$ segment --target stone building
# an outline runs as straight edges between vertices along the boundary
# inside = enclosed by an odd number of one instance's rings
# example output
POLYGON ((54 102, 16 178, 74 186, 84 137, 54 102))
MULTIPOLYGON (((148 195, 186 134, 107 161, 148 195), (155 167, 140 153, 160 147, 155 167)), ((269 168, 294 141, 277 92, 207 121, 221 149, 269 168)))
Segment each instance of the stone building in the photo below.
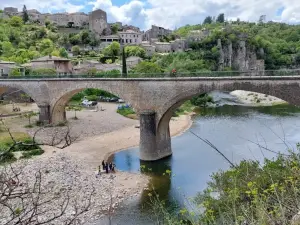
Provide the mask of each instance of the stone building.
POLYGON ((155 49, 155 51, 161 53, 171 53, 172 51, 172 47, 171 43, 165 42, 156 42, 154 43, 155 49))
MULTIPOLYGON (((57 26, 66 27, 70 25, 74 27, 85 27, 89 26, 89 29, 93 32, 98 36, 102 35, 105 30, 107 35, 110 34, 110 28, 107 22, 107 17, 106 12, 100 9, 93 11, 88 14, 82 12, 70 13, 62 12, 64 13, 56 13, 52 14, 48 13, 41 13, 34 9, 27 10, 29 17, 30 21, 37 21, 41 24, 44 25, 47 20, 57 25, 57 26)), ((22 16, 23 12, 19 12, 17 8, 8 7, 4 9, 4 13, 1 17, 5 18, 5 16, 22 16)))
POLYGON ((96 35, 100 36, 102 35, 104 30, 108 27, 107 19, 107 15, 106 12, 100 9, 94 11, 89 14, 89 27, 90 31, 94 32, 96 35))
POLYGON ((133 45, 138 45, 142 43, 142 33, 133 31, 134 30, 126 30, 128 31, 123 31, 118 33, 118 36, 119 34, 121 40, 121 44, 128 45, 132 44, 133 45))
POLYGON ((12 70, 14 69, 18 69, 22 76, 23 75, 24 75, 25 70, 24 69, 24 68, 17 66, 15 62, 3 61, 0 60, 0 76, 9 76, 12 70))
POLYGON ((204 28, 205 29, 199 30, 192 30, 188 33, 187 38, 187 39, 189 42, 194 41, 200 41, 205 38, 209 36, 210 35, 210 31, 209 30, 204 28))
POLYGON ((32 69, 55 69, 58 75, 63 75, 72 74, 73 72, 73 68, 70 60, 69 59, 53 56, 45 56, 40 58, 32 60, 31 62, 23 65, 25 67, 29 67, 32 69))
POLYGON ((135 66, 141 62, 142 60, 142 58, 135 56, 131 56, 127 58, 126 59, 126 65, 130 68, 134 67, 135 66))
POLYGON ((125 31, 131 30, 135 32, 140 33, 141 32, 139 27, 138 27, 131 25, 126 25, 128 24, 121 26, 121 30, 127 32, 125 31))
POLYGON ((98 71, 106 71, 117 70, 121 71, 121 65, 113 63, 114 64, 104 64, 94 60, 86 60, 82 62, 81 62, 76 66, 73 67, 74 74, 78 74, 76 75, 83 74, 87 74, 87 72, 91 69, 95 68, 98 71))
POLYGON ((145 49, 146 53, 147 56, 151 56, 155 53, 155 49, 156 49, 154 45, 150 45, 150 43, 148 42, 142 42, 141 47, 143 47, 145 49))
POLYGON ((171 44, 171 48, 173 52, 182 52, 186 50, 188 46, 187 43, 188 42, 184 39, 177 39, 173 41, 170 41, 171 44))
POLYGON ((13 7, 5 7, 3 11, 5 12, 3 13, 11 14, 18 13, 18 9, 13 7))
POLYGON ((157 38, 156 39, 161 37, 166 36, 172 33, 172 30, 166 29, 165 28, 153 25, 152 24, 152 28, 144 33, 143 38, 144 41, 149 41, 153 38, 157 38))

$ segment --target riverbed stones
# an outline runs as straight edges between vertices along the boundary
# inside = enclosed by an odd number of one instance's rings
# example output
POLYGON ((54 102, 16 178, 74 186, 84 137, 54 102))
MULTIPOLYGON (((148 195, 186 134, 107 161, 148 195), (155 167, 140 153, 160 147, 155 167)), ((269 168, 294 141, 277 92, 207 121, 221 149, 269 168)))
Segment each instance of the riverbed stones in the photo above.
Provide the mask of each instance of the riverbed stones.
MULTIPOLYGON (((80 216, 80 221, 92 222, 92 220, 97 220, 101 215, 106 214, 110 206, 111 198, 112 200, 111 208, 115 208, 126 198, 140 192, 144 188, 140 185, 135 185, 134 189, 132 184, 130 189, 124 182, 122 187, 119 183, 124 181, 124 177, 133 176, 137 179, 144 179, 144 181, 140 183, 145 185, 148 182, 141 175, 133 174, 127 174, 119 172, 113 175, 111 174, 103 174, 97 178, 95 177, 95 173, 91 168, 87 168, 84 162, 76 161, 70 157, 63 153, 58 153, 54 156, 51 154, 49 158, 41 156, 40 158, 31 159, 27 161, 19 161, 12 165, 17 170, 22 170, 22 179, 24 183, 33 184, 35 176, 35 172, 42 171, 42 188, 46 191, 49 196, 55 196, 62 195, 64 193, 69 195, 71 204, 67 207, 66 214, 61 219, 57 219, 55 224, 60 225, 67 215, 74 215, 74 203, 78 204, 79 209, 83 207, 90 194, 91 194, 91 206, 89 210, 80 216), (50 171, 47 173, 44 171, 50 171)), ((45 206, 49 211, 49 216, 55 209, 59 208, 59 201, 54 201, 45 206)), ((5 212, 1 212, 9 218, 9 211, 5 212)), ((42 216, 47 216, 47 214, 42 216)))

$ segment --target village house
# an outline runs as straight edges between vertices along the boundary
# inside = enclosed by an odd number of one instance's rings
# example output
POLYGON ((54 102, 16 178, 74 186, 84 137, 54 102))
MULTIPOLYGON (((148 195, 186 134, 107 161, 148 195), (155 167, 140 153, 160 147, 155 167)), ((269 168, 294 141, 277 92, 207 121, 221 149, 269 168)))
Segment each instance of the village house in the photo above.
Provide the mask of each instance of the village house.
POLYGON ((121 39, 121 44, 127 45, 130 44, 134 45, 138 45, 142 43, 142 33, 131 30, 127 30, 127 31, 118 32, 119 35, 121 39))
POLYGON ((145 32, 143 36, 143 40, 146 41, 151 41, 151 39, 157 39, 161 37, 166 36, 172 33, 172 30, 166 29, 165 28, 153 25, 152 25, 151 29, 145 32))
POLYGON ((75 66, 74 65, 73 71, 74 69, 74 74, 82 75, 83 74, 87 74, 87 72, 91 69, 95 68, 98 71, 106 71, 117 70, 121 71, 121 65, 113 63, 111 64, 104 64, 98 61, 94 60, 86 60, 82 62, 77 63, 79 64, 75 66))
POLYGON ((54 69, 58 75, 65 75, 72 74, 73 72, 73 68, 70 60, 66 58, 64 58, 53 56, 49 55, 51 56, 47 56, 32 60, 30 63, 24 64, 25 67, 29 67, 34 70, 37 69, 54 69))
POLYGON ((142 58, 135 56, 131 56, 127 58, 126 59, 126 63, 127 67, 131 68, 132 67, 136 66, 138 64, 142 61, 142 58))
POLYGON ((21 74, 19 75, 24 75, 25 71, 24 68, 17 66, 14 62, 2 61, 0 59, 0 76, 9 76, 11 74, 12 70, 16 69, 21 74))

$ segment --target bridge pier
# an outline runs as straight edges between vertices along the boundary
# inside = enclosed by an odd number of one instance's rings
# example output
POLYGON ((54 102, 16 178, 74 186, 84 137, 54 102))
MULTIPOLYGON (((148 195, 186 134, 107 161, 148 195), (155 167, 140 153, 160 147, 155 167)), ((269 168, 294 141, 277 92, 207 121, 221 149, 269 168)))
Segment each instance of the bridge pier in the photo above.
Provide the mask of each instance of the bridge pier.
POLYGON ((169 129, 168 127, 167 132, 157 132, 156 125, 156 113, 152 111, 148 112, 144 112, 140 113, 140 159, 146 161, 153 161, 161 159, 171 155, 172 153, 171 146, 171 142, 169 129))
POLYGON ((45 124, 49 124, 51 122, 50 113, 50 105, 38 105, 40 112, 39 117, 39 121, 45 123, 45 124))

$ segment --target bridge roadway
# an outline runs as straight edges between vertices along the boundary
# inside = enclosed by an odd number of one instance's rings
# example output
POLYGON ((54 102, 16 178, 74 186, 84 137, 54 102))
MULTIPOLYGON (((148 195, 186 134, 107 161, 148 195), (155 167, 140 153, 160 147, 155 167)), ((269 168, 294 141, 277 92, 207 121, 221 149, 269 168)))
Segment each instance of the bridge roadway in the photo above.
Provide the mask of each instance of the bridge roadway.
POLYGON ((5 92, 8 88, 16 88, 21 90, 28 94, 37 104, 40 109, 39 119, 44 122, 49 123, 57 123, 66 120, 65 106, 73 95, 87 88, 96 88, 101 89, 116 95, 130 103, 140 117, 140 158, 143 160, 157 160, 168 156, 172 154, 169 124, 173 111, 185 101, 197 95, 215 90, 222 91, 244 90, 257 92, 278 97, 292 104, 300 106, 300 76, 245 76, 223 77, 195 77, 171 78, 80 78, 16 79, 0 79, 0 95, 5 92))

